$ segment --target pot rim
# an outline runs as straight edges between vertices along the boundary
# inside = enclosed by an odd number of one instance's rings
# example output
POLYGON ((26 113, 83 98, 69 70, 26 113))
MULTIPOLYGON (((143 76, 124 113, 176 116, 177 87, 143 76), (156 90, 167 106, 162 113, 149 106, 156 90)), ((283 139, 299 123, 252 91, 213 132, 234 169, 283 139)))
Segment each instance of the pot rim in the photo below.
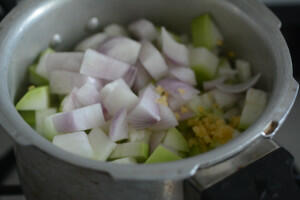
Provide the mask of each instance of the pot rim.
MULTIPOLYGON (((269 103, 265 111, 257 122, 253 125, 240 136, 232 140, 224 145, 206 153, 196 156, 173 162, 168 163, 145 165, 121 165, 87 159, 64 151, 58 148, 38 134, 23 120, 16 110, 10 98, 7 79, 8 67, 0 67, 0 90, 2 95, 0 95, 0 122, 9 135, 20 145, 32 146, 54 157, 73 165, 98 171, 101 173, 105 173, 117 179, 144 180, 184 179, 195 174, 199 168, 205 168, 227 159, 241 151, 256 139, 262 136, 266 127, 273 121, 277 121, 279 125, 275 131, 279 128, 293 104, 298 90, 298 85, 292 77, 292 64, 290 54, 286 43, 278 27, 255 20, 261 17, 254 12, 241 12, 242 17, 247 17, 262 32, 270 33, 268 38, 277 43, 273 44, 272 52, 277 55, 276 62, 281 66, 285 66, 285 81, 274 87, 274 88, 280 96, 277 100, 274 100, 274 94, 272 101, 276 101, 276 105, 280 108, 276 109, 271 108, 269 103)), ((28 0, 23 2, 18 6, 4 19, 0 25, 0 48, 2 52, 0 55, 0 66, 8 66, 12 57, 10 49, 15 45, 15 41, 11 39, 10 35, 16 32, 19 34, 23 33, 20 27, 24 26, 24 20, 33 16, 33 11, 47 5, 47 3, 54 2, 50 0, 44 1, 32 0, 28 0)), ((230 3, 238 9, 243 10, 239 5, 233 5, 231 0, 226 0, 221 3, 230 3)), ((244 0, 248 2, 254 0, 244 0)), ((65 2, 63 0, 59 3, 65 2)))

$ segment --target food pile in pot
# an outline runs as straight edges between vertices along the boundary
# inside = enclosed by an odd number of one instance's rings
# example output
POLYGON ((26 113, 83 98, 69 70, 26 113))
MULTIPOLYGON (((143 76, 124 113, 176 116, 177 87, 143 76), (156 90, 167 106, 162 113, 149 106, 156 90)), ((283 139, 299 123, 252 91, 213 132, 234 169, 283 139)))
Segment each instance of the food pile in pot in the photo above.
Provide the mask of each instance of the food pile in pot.
POLYGON ((75 154, 95 160, 119 163, 141 163, 148 164, 173 161, 200 154, 215 148, 229 141, 240 134, 256 121, 266 106, 267 98, 266 92, 254 88, 261 75, 254 74, 248 61, 237 58, 234 52, 226 52, 223 47, 224 40, 220 31, 210 15, 206 14, 194 19, 191 23, 191 34, 179 35, 163 26, 157 26, 145 19, 140 19, 132 23, 126 28, 116 24, 107 25, 103 31, 81 41, 72 52, 56 52, 51 49, 45 50, 28 70, 30 86, 27 92, 16 104, 16 108, 27 123, 33 127, 38 133, 58 147, 75 154))

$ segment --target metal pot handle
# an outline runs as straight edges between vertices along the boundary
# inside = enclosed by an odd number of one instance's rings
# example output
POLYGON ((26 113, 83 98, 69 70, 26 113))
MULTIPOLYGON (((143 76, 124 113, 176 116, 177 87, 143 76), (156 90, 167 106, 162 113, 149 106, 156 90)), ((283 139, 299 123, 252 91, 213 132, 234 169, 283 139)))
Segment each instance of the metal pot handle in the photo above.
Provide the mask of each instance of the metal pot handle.
POLYGON ((273 141, 269 139, 259 138, 257 141, 244 151, 237 156, 215 166, 199 171, 190 182, 195 187, 201 192, 203 199, 215 200, 222 199, 232 200, 237 199, 251 200, 258 199, 270 199, 276 196, 276 199, 288 199, 292 200, 300 199, 300 188, 296 183, 292 170, 294 160, 292 155, 273 141))
POLYGON ((289 87, 284 91, 285 93, 283 94, 285 97, 281 103, 279 105, 276 112, 273 116, 273 121, 270 122, 267 126, 262 133, 262 136, 268 138, 272 138, 278 130, 283 123, 291 109, 294 103, 298 93, 299 87, 299 85, 297 81, 293 78, 289 80, 291 81, 290 82, 289 87))

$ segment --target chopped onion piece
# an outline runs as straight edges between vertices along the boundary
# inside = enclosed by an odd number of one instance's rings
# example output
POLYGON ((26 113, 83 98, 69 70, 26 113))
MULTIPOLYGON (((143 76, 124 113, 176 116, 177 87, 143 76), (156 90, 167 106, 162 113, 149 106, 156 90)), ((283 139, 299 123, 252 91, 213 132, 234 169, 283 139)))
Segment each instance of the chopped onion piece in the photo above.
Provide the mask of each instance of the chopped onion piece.
POLYGON ((158 82, 158 84, 163 88, 172 96, 177 99, 181 100, 185 102, 190 100, 191 99, 196 95, 200 93, 200 92, 193 87, 188 84, 185 83, 174 79, 164 79, 158 82))
POLYGON ((144 19, 139 19, 141 20, 138 20, 129 25, 128 30, 133 33, 137 38, 141 40, 145 40, 152 41, 156 39, 158 35, 158 32, 156 28, 153 24, 153 23, 148 20, 144 19))
POLYGON ((141 48, 141 44, 140 43, 128 38, 124 37, 117 37, 109 40, 104 43, 100 46, 99 51, 100 52, 106 55, 121 61, 132 65, 136 63, 141 48))
POLYGON ((128 84, 129 87, 132 87, 136 79, 138 70, 136 67, 130 67, 123 77, 124 81, 128 84))
POLYGON ((110 37, 125 36, 127 36, 127 32, 126 31, 121 25, 115 24, 111 24, 107 26, 104 29, 104 33, 105 33, 110 37))
POLYGON ((92 158, 94 153, 90 144, 87 136, 85 132, 74 132, 76 133, 72 133, 60 135, 55 136, 53 140, 53 144, 59 147, 64 150, 69 152, 75 154, 88 158, 92 158))
POLYGON ((167 106, 160 104, 158 104, 160 113, 160 116, 161 120, 152 126, 151 127, 152 130, 165 130, 167 129, 176 127, 178 124, 178 122, 174 114, 171 109, 167 106))
POLYGON ((98 33, 96 34, 91 36, 85 39, 78 44, 75 48, 76 51, 84 51, 88 49, 94 49, 96 50, 100 45, 101 44, 108 38, 108 35, 105 33, 98 33))
POLYGON ((141 63, 146 70, 155 80, 159 80, 160 79, 167 74, 168 70, 167 64, 166 63, 163 57, 160 53, 154 46, 154 45, 149 42, 145 41, 142 44, 142 46, 139 58, 141 63))
POLYGON ((125 75, 125 74, 128 70, 130 66, 126 63, 119 61, 90 49, 85 52, 81 68, 80 73, 106 80, 115 80, 120 78, 125 75))
POLYGON ((114 118, 112 120, 110 128, 109 135, 110 139, 115 142, 120 141, 126 139, 128 139, 128 130, 127 115, 127 110, 124 108, 123 108, 115 114, 114 118))
POLYGON ((168 99, 168 106, 174 111, 178 110, 179 108, 185 104, 186 104, 186 101, 181 99, 182 98, 176 98, 172 96, 169 96, 168 99))
POLYGON ((76 98, 77 98, 79 103, 84 106, 90 105, 98 103, 100 103, 100 93, 96 86, 90 82, 86 82, 81 88, 80 87, 76 93, 75 92, 76 98))
POLYGON ((114 116, 116 112, 118 112, 121 108, 125 108, 129 111, 131 109, 136 105, 138 101, 138 97, 133 93, 129 87, 125 82, 123 79, 118 79, 108 84, 102 89, 100 93, 101 97, 101 101, 111 116, 114 116))
POLYGON ((167 31, 163 26, 162 29, 161 33, 162 41, 162 50, 165 55, 173 62, 178 65, 183 65, 188 66, 189 64, 189 55, 188 50, 185 45, 179 43, 175 41, 171 34, 167 32, 167 31))
POLYGON ((83 53, 79 52, 59 52, 55 53, 49 53, 42 57, 37 67, 36 72, 40 75, 46 78, 49 78, 50 73, 56 70, 61 70, 75 72, 79 72, 83 57, 83 53))
POLYGON ((155 88, 151 85, 145 89, 145 90, 140 97, 140 99, 138 103, 134 109, 129 113, 128 117, 128 121, 134 128, 139 129, 149 128, 149 127, 161 120, 160 115, 159 108, 156 102, 158 98, 158 94, 156 93, 155 88))
POLYGON ((151 82, 151 80, 152 80, 150 75, 149 74, 145 69, 140 63, 139 60, 136 65, 137 71, 137 75, 136 79, 134 83, 134 87, 133 87, 136 92, 139 91, 151 82))
POLYGON ((253 77, 245 82, 240 84, 230 85, 222 83, 216 85, 217 88, 222 91, 228 93, 240 93, 246 91, 250 88, 254 86, 258 81, 261 76, 261 74, 257 74, 257 75, 253 77))
POLYGON ((219 78, 209 81, 207 81, 203 82, 203 86, 204 90, 211 90, 215 88, 217 88, 215 87, 219 84, 222 84, 226 79, 226 77, 219 77, 219 78))
POLYGON ((81 131, 90 129, 102 126, 105 122, 103 115, 101 104, 95 104, 89 106, 83 107, 69 112, 54 114, 56 115, 49 116, 52 118, 54 126, 57 132, 69 133, 70 132, 81 131))
POLYGON ((86 82, 88 77, 82 74, 72 72, 57 70, 50 73, 50 87, 51 93, 56 94, 66 95, 72 91, 74 87, 81 87, 86 82))
POLYGON ((71 92, 69 95, 68 95, 62 100, 61 107, 62 112, 68 112, 81 107, 81 105, 78 100, 76 96, 76 93, 78 90, 79 89, 75 87, 71 92))
POLYGON ((191 85, 195 85, 197 84, 195 76, 194 71, 189 68, 185 67, 175 67, 171 69, 170 70, 169 74, 170 72, 171 77, 173 77, 179 80, 187 83, 191 85))
POLYGON ((104 86, 105 85, 105 81, 97 78, 89 77, 88 76, 86 83, 88 83, 94 85, 97 89, 98 91, 102 91, 101 90, 104 86))
POLYGON ((94 157, 96 160, 105 161, 106 161, 109 156, 115 148, 117 144, 110 140, 110 138, 99 128, 95 128, 88 134, 88 138, 94 152, 94 157))

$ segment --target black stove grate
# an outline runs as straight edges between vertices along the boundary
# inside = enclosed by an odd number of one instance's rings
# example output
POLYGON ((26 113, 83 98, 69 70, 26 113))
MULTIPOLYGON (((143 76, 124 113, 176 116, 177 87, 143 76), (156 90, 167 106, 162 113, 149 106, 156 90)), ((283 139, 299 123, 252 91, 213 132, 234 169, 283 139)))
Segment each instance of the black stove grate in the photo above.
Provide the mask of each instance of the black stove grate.
POLYGON ((15 164, 16 166, 15 159, 15 158, 13 150, 11 150, 3 156, 0 161, 0 170, 1 168, 0 175, 0 196, 18 195, 22 195, 23 193, 20 185, 4 185, 2 184, 11 173, 14 168, 15 170, 15 164))

